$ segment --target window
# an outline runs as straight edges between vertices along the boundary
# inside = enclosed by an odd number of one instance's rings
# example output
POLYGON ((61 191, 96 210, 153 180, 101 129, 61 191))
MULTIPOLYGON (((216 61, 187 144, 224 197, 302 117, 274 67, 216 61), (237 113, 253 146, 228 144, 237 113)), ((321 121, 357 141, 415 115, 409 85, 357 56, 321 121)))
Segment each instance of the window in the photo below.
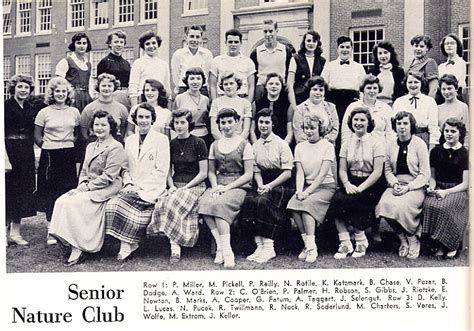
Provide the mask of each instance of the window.
POLYGON ((115 25, 133 25, 134 19, 134 0, 118 0, 116 1, 115 12, 115 25))
POLYGON ((85 5, 84 0, 69 0, 68 20, 67 25, 68 30, 82 30, 85 24, 85 5))
POLYGON ((107 0, 93 0, 91 4, 91 27, 108 27, 109 19, 109 1, 107 0))
POLYGON ((141 17, 140 21, 143 22, 152 22, 154 23, 158 17, 158 0, 141 0, 141 17))
POLYGON ((208 14, 208 0, 184 0, 183 9, 183 15, 199 15, 208 14))
POLYGON ((9 89, 9 84, 8 84, 11 77, 11 58, 9 57, 4 57, 3 60, 3 71, 4 91, 4 100, 10 98, 9 89))
POLYGON ((15 64, 16 64, 15 74, 23 74, 30 75, 30 56, 28 55, 24 55, 26 56, 16 56, 15 64))
POLYGON ((11 34, 12 32, 12 25, 11 10, 12 0, 3 0, 3 34, 11 34))
POLYGON ((464 51, 463 52, 463 58, 467 63, 467 84, 469 87, 470 79, 470 60, 469 62, 470 56, 470 28, 468 24, 463 24, 459 26, 459 36, 462 42, 464 51))
POLYGON ((384 39, 384 29, 380 27, 375 27, 373 28, 359 28, 351 30, 351 37, 353 41, 353 60, 363 65, 366 70, 370 69, 371 65, 373 64, 371 58, 372 50, 376 43, 384 39))
POLYGON ((44 95, 46 91, 47 84, 51 78, 51 54, 39 54, 35 56, 35 94, 40 95, 44 95))
POLYGON ((30 34, 31 32, 31 15, 32 5, 31 0, 19 0, 17 3, 17 34, 19 35, 26 34, 30 34))
POLYGON ((36 21, 37 27, 36 29, 37 33, 46 32, 51 32, 52 28, 51 10, 52 8, 52 0, 39 0, 37 4, 37 17, 36 21))

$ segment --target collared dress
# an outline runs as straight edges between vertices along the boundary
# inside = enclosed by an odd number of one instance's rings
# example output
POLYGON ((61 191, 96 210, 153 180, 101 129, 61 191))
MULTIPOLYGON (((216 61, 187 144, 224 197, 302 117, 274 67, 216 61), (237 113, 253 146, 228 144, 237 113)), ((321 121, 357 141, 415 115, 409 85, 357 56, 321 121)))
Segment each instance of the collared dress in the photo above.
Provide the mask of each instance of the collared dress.
MULTIPOLYGON (((290 178, 288 181, 274 188, 269 192, 262 195, 258 195, 256 186, 254 183, 252 190, 248 191, 243 205, 239 217, 247 223, 247 225, 253 236, 261 236, 265 238, 274 239, 284 229, 289 227, 290 221, 289 214, 286 208, 288 202, 294 192, 294 189, 290 178)), ((255 161, 254 172, 261 174, 264 184, 268 184, 277 178, 286 170, 292 170, 293 166, 293 156, 287 142, 273 133, 267 139, 259 138, 253 145, 255 161)))
MULTIPOLYGON (((374 210, 385 188, 382 176, 377 182, 363 191, 357 194, 348 194, 343 187, 339 188, 332 201, 330 210, 336 217, 348 223, 353 224, 356 229, 364 230, 372 225, 374 218, 374 210)), ((367 133, 360 138, 355 135, 342 144, 340 155, 340 162, 347 162, 347 173, 349 182, 357 187, 369 178, 374 169, 374 162, 377 157, 385 158, 385 143, 376 136, 370 133, 367 133)))
POLYGON ((422 89, 422 93, 428 94, 429 90, 428 85, 432 80, 438 80, 439 78, 438 70, 438 66, 435 60, 426 56, 422 57, 424 58, 418 59, 414 58, 406 71, 407 73, 412 72, 420 73, 425 79, 427 83, 422 89))
MULTIPOLYGON (((287 210, 298 212, 305 212, 311 215, 319 225, 324 222, 328 208, 335 193, 336 186, 335 173, 333 170, 336 167, 331 166, 326 176, 323 180, 319 187, 304 200, 300 200, 296 199, 296 194, 292 196, 287 206, 287 210)), ((323 161, 330 161, 333 165, 335 162, 335 155, 334 146, 327 139, 320 139, 317 143, 312 143, 305 141, 297 145, 295 149, 295 163, 300 163, 303 169, 305 178, 304 189, 311 185, 319 174, 323 161)))
POLYGON ((79 183, 87 183, 89 191, 78 193, 74 195, 64 194, 56 201, 48 234, 55 236, 65 244, 72 246, 86 252, 96 252, 101 249, 105 234, 105 225, 104 214, 107 201, 120 190, 122 183, 120 172, 126 157, 122 144, 110 137, 105 141, 92 143, 87 146, 84 163, 79 179, 79 183))
POLYGON ((168 138, 163 134, 150 130, 144 138, 137 133, 128 137, 125 143, 125 150, 127 157, 122 173, 124 185, 131 184, 138 190, 126 193, 121 192, 108 202, 105 209, 106 234, 129 244, 136 244, 146 236, 146 230, 151 220, 155 204, 159 197, 166 191, 166 180, 169 170, 170 152, 168 138))
MULTIPOLYGON (((254 161, 253 151, 251 145, 245 140, 238 136, 231 139, 241 139, 236 148, 226 153, 221 152, 219 146, 222 142, 226 143, 226 138, 222 138, 211 145, 209 156, 209 160, 214 160, 218 185, 228 185, 240 177, 244 174, 244 162, 248 160, 254 161)), ((240 187, 231 189, 221 194, 215 200, 211 195, 212 189, 208 188, 204 193, 199 203, 198 214, 221 218, 230 224, 235 220, 245 199, 247 191, 251 185, 249 183, 240 187)))
POLYGON ((409 141, 405 142, 401 142, 397 140, 390 143, 387 150, 387 156, 385 162, 385 176, 389 187, 385 191, 376 207, 375 212, 377 218, 382 217, 393 220, 400 224, 405 231, 411 235, 415 234, 419 236, 421 233, 420 218, 422 210, 422 206, 425 196, 425 189, 430 177, 429 155, 426 145, 421 138, 413 135, 409 141), (393 187, 396 182, 408 186, 409 191, 401 196, 394 195, 393 187))
POLYGON ((22 108, 13 97, 4 102, 5 146, 6 152, 13 169, 9 172, 5 173, 6 214, 7 220, 19 221, 22 217, 28 217, 36 215, 34 192, 36 188, 35 169, 35 159, 33 147, 34 145, 33 135, 36 112, 26 101, 22 108))
MULTIPOLYGON (((431 238, 438 241, 450 250, 457 250, 461 244, 464 232, 468 223, 468 195, 466 191, 448 194, 443 200, 439 200, 434 196, 426 196, 423 206, 423 216, 422 220, 423 228, 423 232, 429 234, 431 238)), ((463 172, 468 170, 469 156, 467 149, 459 145, 453 148, 449 148, 446 144, 436 146, 431 152, 430 157, 431 167, 435 169, 436 189, 448 189, 462 183, 463 172)))
POLYGON ((206 188, 205 180, 199 184, 190 188, 183 187, 199 174, 199 162, 208 159, 208 151, 204 140, 191 134, 188 138, 182 139, 175 138, 170 142, 171 158, 171 162, 173 169, 173 183, 179 190, 172 193, 168 193, 159 197, 154 209, 152 219, 147 228, 148 235, 156 235, 163 232, 170 240, 176 242, 179 246, 192 247, 196 244, 199 234, 198 219, 199 221, 198 207, 199 201, 206 188))

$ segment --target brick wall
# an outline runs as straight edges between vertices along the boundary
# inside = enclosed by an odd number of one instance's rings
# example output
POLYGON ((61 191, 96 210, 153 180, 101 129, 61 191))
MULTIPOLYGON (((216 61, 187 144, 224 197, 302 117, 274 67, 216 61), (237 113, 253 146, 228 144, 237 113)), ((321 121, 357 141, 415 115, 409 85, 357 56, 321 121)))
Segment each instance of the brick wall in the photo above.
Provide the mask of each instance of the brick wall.
POLYGON ((259 0, 235 0, 235 7, 236 9, 240 9, 246 7, 250 7, 259 5, 259 0))
POLYGON ((449 28, 451 32, 458 34, 458 30, 459 24, 469 23, 469 0, 451 0, 451 23, 449 28))

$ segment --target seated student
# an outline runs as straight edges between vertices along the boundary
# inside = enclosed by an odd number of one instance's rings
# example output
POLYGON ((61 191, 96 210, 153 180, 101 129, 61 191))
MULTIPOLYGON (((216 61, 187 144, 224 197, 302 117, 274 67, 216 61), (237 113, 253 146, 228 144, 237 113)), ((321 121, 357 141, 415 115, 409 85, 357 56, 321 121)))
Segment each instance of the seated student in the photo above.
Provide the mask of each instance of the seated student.
POLYGON ((243 203, 253 175, 253 151, 251 145, 242 137, 238 135, 240 116, 234 109, 224 108, 217 113, 217 122, 222 134, 222 138, 214 142, 211 146, 209 154, 209 166, 208 177, 211 187, 206 190, 199 203, 198 213, 203 216, 216 242, 217 248, 214 263, 219 264, 224 263, 224 267, 230 268, 235 266, 235 259, 230 243, 230 226, 240 212, 240 208, 243 203))
POLYGON ((252 107, 250 103, 247 99, 242 98, 237 95, 237 92, 241 85, 241 80, 232 72, 226 72, 222 74, 221 79, 220 88, 224 91, 224 95, 216 99, 212 102, 211 109, 209 114, 210 120, 211 133, 215 141, 223 137, 218 123, 215 119, 220 111, 225 108, 230 108, 235 110, 239 116, 240 119, 237 121, 236 134, 240 135, 243 139, 248 139, 250 130, 252 115, 252 107))
POLYGON ((83 167, 79 179, 79 185, 57 199, 53 209, 49 234, 61 240, 64 244, 72 247, 69 258, 64 265, 68 267, 80 263, 85 257, 84 252, 98 252, 101 248, 104 240, 105 232, 104 212, 107 201, 119 191, 122 185, 122 180, 120 172, 126 157, 122 144, 113 138, 117 133, 117 124, 111 115, 104 111, 98 111, 93 115, 91 126, 97 140, 87 146, 83 167))
POLYGON ((462 145, 466 132, 466 128, 463 122, 456 118, 448 118, 443 125, 443 135, 445 142, 435 147, 430 153, 431 176, 427 193, 423 206, 423 232, 429 234, 440 246, 435 256, 443 256, 444 253, 447 258, 454 258, 461 244, 464 232, 468 223, 468 168, 469 158, 467 149, 462 145))
POLYGON ((303 126, 304 131, 307 136, 307 141, 302 142, 296 146, 295 151, 296 179, 296 192, 287 205, 287 209, 291 211, 293 219, 295 220, 304 242, 304 250, 299 254, 298 259, 312 264, 316 261, 318 254, 315 238, 316 227, 324 222, 327 210, 336 188, 336 182, 334 173, 332 169, 335 162, 335 153, 333 144, 323 137, 327 130, 323 125, 323 120, 317 113, 310 113, 304 117, 303 126))
POLYGON ((133 120, 138 127, 138 132, 128 137, 125 142, 125 150, 128 157, 122 173, 124 185, 119 194, 108 202, 105 211, 106 233, 120 240, 121 244, 117 259, 122 261, 128 258, 130 254, 138 248, 138 243, 146 234, 146 230, 151 218, 158 197, 165 192, 170 158, 169 143, 166 136, 153 130, 152 125, 156 118, 155 110, 149 103, 140 103, 132 116, 133 120))
POLYGON ((428 149, 422 139, 414 135, 416 128, 416 121, 412 113, 401 110, 392 120, 393 129, 397 134, 397 140, 390 143, 387 149, 385 164, 385 176, 389 186, 383 194, 375 210, 376 217, 385 219, 395 231, 400 240, 399 256, 415 259, 419 256, 420 244, 419 237, 421 232, 420 219, 425 193, 424 188, 430 177, 430 173, 428 149))
MULTIPOLYGON (((208 151, 204 140, 191 134, 193 130, 192 112, 188 110, 175 110, 172 114, 171 128, 177 133, 177 137, 170 142, 171 168, 168 177, 168 194, 159 197, 154 210, 152 219, 147 229, 148 234, 157 234, 162 232, 169 238, 171 249, 170 263, 178 263, 181 257, 181 246, 192 247, 196 244, 199 233, 197 212, 199 199, 206 189, 205 181, 208 170, 208 151)), ((185 95, 186 92, 177 96, 185 95)))
POLYGON ((375 125, 368 107, 362 106, 357 106, 351 112, 348 118, 348 127, 353 132, 352 136, 343 143, 340 151, 339 174, 342 185, 341 189, 337 191, 331 203, 331 209, 335 216, 335 222, 340 241, 338 252, 333 256, 337 259, 346 258, 350 253, 355 258, 364 256, 369 244, 364 232, 368 227, 373 226, 374 210, 384 190, 383 183, 381 179, 385 154, 385 141, 372 134, 375 125), (355 231, 355 251, 351 241, 348 226, 353 224, 355 231))
POLYGON ((247 222, 248 226, 252 229, 256 245, 256 251, 246 259, 260 263, 265 263, 276 256, 273 244, 275 239, 282 230, 289 227, 289 217, 286 206, 293 192, 290 187, 291 172, 293 165, 293 156, 287 142, 273 133, 273 127, 276 120, 270 109, 265 108, 257 112, 256 119, 260 137, 253 145, 255 161, 254 170, 254 177, 256 185, 248 192, 241 210, 240 217, 247 222))

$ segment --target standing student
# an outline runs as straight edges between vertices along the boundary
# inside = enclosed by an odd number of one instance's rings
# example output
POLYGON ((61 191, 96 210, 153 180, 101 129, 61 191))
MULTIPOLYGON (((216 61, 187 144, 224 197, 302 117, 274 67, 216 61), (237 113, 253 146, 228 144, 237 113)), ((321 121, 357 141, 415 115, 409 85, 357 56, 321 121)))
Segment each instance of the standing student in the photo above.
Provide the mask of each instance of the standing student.
POLYGON ((131 66, 129 62, 122 56, 126 42, 127 37, 126 33, 120 30, 110 31, 107 35, 106 42, 111 52, 101 60, 97 65, 97 77, 104 73, 114 75, 119 83, 117 89, 114 93, 114 99, 123 105, 128 109, 130 108, 130 103, 127 92, 129 84, 131 66))
MULTIPOLYGON (((438 68, 440 78, 447 74, 451 74, 455 76, 458 81, 458 97, 462 101, 467 99, 466 90, 467 84, 466 80, 467 76, 467 64, 463 57, 463 47, 462 43, 457 35, 451 33, 447 35, 441 40, 440 45, 440 49, 443 55, 447 57, 446 62, 440 64, 438 68)), ((442 99, 440 99, 438 93, 438 99, 439 103, 442 103, 442 99)))
MULTIPOLYGON (((171 59, 171 68, 172 80, 174 85, 173 94, 176 95, 184 92, 187 88, 183 81, 183 79, 187 70, 192 67, 198 67, 202 69, 207 79, 209 78, 209 72, 211 63, 213 56, 211 51, 201 46, 203 30, 199 25, 193 25, 186 29, 186 46, 175 51, 171 59)), ((201 88, 201 94, 209 96, 208 87, 205 83, 201 88)))
POLYGON ((246 98, 251 104, 254 100, 255 80, 255 65, 249 57, 243 55, 240 51, 242 44, 242 35, 240 31, 235 29, 232 29, 225 32, 225 41, 227 48, 227 52, 214 58, 211 62, 209 81, 211 99, 214 100, 218 97, 223 95, 224 91, 219 87, 221 82, 221 77, 224 72, 233 71, 242 82, 242 84, 237 93, 240 97, 246 98))
POLYGON ((287 78, 289 64, 292 57, 293 49, 277 41, 278 31, 278 23, 270 19, 263 22, 263 26, 264 42, 253 50, 250 56, 255 65, 257 73, 257 79, 255 91, 255 102, 262 98, 267 74, 274 71, 286 80, 287 78))

